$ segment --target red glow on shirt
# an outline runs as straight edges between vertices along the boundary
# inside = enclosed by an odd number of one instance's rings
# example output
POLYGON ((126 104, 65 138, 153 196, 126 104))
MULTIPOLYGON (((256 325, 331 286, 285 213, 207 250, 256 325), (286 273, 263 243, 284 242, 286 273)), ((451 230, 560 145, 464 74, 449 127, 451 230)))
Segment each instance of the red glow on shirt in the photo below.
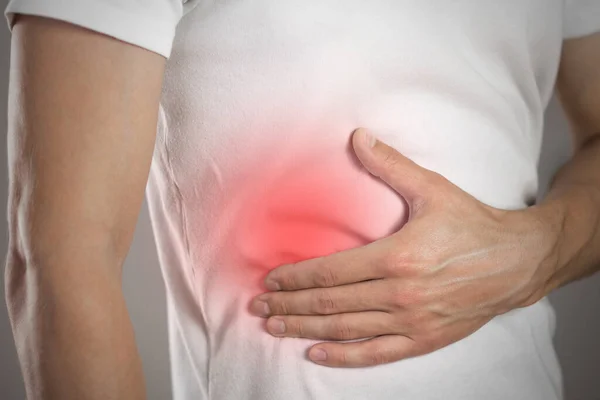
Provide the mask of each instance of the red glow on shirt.
POLYGON ((369 200, 368 194, 358 180, 364 178, 364 172, 346 167, 337 169, 325 169, 305 168, 283 174, 281 178, 267 181, 246 182, 248 188, 255 188, 248 201, 244 202, 241 206, 236 219, 235 249, 247 263, 265 269, 271 269, 285 263, 291 263, 322 256, 363 245, 371 241, 364 233, 364 227, 369 225, 369 210, 373 205, 369 200))

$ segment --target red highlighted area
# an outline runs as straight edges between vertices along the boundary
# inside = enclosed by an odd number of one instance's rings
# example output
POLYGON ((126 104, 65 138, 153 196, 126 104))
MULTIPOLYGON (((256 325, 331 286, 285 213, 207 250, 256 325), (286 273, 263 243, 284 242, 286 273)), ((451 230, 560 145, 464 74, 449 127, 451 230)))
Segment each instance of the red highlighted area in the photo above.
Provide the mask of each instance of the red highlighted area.
POLYGON ((367 172, 347 162, 333 163, 318 166, 310 165, 300 168, 286 170, 268 178, 258 173, 249 173, 244 196, 236 211, 235 231, 232 250, 238 253, 247 265, 264 269, 272 269, 282 264, 301 261, 364 245, 376 239, 375 218, 379 206, 374 197, 383 189, 367 172))

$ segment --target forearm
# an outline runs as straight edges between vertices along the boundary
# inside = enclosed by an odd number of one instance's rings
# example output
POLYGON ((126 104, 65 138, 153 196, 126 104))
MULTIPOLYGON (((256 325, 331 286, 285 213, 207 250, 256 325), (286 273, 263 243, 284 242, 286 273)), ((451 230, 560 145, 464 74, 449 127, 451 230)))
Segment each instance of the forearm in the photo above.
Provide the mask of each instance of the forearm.
POLYGON ((549 193, 539 207, 545 218, 551 222, 551 230, 557 239, 554 254, 553 270, 549 275, 546 292, 592 274, 600 270, 600 135, 596 135, 586 143, 580 146, 572 160, 559 170, 552 183, 549 193))
POLYGON ((131 400, 145 398, 142 369, 120 285, 120 281, 101 257, 91 254, 84 260, 76 256, 58 266, 55 262, 26 262, 14 252, 8 257, 6 274, 7 302, 18 353, 29 399, 92 400, 124 399, 131 400))
POLYGON ((12 36, 7 139, 10 188, 8 207, 10 238, 7 266, 7 300, 28 394, 31 399, 89 400, 102 399, 136 400, 144 397, 142 370, 121 288, 121 266, 129 250, 142 201, 153 152, 165 59, 158 54, 65 22, 23 15, 15 24, 12 36))

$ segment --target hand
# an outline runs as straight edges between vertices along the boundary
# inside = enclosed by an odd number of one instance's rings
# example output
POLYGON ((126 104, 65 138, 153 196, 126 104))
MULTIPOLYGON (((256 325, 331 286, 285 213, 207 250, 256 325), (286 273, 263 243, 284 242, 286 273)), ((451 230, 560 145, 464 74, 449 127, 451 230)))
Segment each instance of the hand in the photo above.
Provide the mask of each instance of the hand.
POLYGON ((483 204, 438 174, 420 167, 390 147, 370 137, 365 130, 358 129, 353 136, 353 146, 358 157, 368 171, 386 182, 406 200, 409 208, 409 221, 393 235, 358 248, 277 268, 271 271, 265 279, 266 288, 275 291, 262 294, 253 299, 250 308, 254 314, 269 318, 267 328, 271 334, 281 337, 301 337, 322 340, 369 339, 346 343, 332 342, 315 344, 309 351, 309 358, 320 364, 335 367, 356 367, 387 363, 432 352, 470 335, 496 316, 516 308, 533 304, 545 295, 545 282, 555 263, 554 244, 558 237, 548 228, 543 215, 535 207, 518 211, 499 210, 483 204))

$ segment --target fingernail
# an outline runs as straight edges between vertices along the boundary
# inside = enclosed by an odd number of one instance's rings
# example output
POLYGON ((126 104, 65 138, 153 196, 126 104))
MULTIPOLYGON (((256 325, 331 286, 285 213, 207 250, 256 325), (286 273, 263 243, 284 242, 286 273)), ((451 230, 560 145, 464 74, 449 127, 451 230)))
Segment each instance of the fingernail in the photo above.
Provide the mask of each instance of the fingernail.
POLYGON ((271 319, 267 321, 267 328, 270 333, 275 334, 281 334, 285 333, 286 327, 284 321, 280 319, 276 318, 271 318, 271 319))
POLYGON ((312 349, 309 355, 310 359, 314 361, 325 361, 327 358, 327 354, 325 350, 318 348, 316 349, 312 349))
POLYGON ((259 316, 265 317, 269 316, 271 312, 268 303, 263 301, 255 301, 252 306, 251 310, 254 315, 259 316))
POLYGON ((267 279, 266 281, 265 279, 265 286, 268 290, 275 291, 280 291, 281 289, 280 285, 275 281, 271 279, 267 279))

